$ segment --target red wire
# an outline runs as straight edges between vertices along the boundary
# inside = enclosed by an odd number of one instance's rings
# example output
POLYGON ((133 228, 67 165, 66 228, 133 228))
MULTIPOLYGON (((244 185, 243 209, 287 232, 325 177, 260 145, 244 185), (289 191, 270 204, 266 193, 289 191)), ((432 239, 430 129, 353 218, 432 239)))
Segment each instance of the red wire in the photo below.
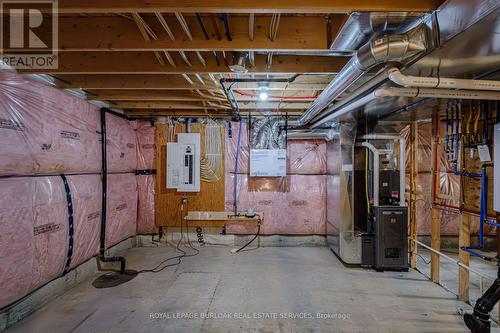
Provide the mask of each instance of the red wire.
MULTIPOLYGON (((274 99, 315 99, 318 97, 316 96, 282 96, 270 95, 267 97, 274 99)), ((241 95, 245 96, 258 97, 259 95, 242 91, 237 89, 234 89, 235 92, 241 95)))

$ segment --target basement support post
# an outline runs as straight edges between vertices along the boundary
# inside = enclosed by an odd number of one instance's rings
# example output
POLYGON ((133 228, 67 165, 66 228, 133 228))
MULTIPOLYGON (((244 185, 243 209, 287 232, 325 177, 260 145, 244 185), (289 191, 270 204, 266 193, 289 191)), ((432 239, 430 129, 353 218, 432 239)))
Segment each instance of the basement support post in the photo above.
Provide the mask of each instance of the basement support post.
MULTIPOLYGON (((410 223, 409 227, 411 239, 417 239, 417 212, 416 205, 417 199, 416 190, 416 177, 418 172, 417 169, 417 140, 418 126, 416 121, 413 121, 410 126, 410 136, 409 140, 410 154, 410 189, 409 198, 410 208, 410 223)), ((410 267, 416 269, 416 264, 418 247, 415 242, 410 241, 410 267)), ((399 172, 406 172, 406 170, 403 170, 399 172)))
MULTIPOLYGON (((431 247, 436 250, 440 252, 440 225, 441 213, 439 209, 433 207, 432 211, 432 215, 431 238, 431 247)), ((436 253, 431 253, 431 278, 433 282, 439 284, 440 280, 440 256, 436 253)))
MULTIPOLYGON (((460 216, 459 243, 459 248, 470 246, 470 230, 471 216, 463 213, 460 216)), ((465 302, 469 302, 469 271, 459 266, 459 298, 465 302)), ((470 254, 465 251, 459 250, 459 261, 465 265, 469 266, 470 262, 470 254)))

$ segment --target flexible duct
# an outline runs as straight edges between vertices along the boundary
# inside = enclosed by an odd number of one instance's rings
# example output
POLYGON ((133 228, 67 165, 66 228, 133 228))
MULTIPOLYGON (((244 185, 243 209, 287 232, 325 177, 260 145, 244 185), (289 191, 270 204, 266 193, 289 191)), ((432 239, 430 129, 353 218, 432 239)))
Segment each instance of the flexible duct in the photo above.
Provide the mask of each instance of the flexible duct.
POLYGON ((344 92, 364 74, 370 70, 376 67, 389 62, 400 62, 413 57, 423 52, 427 49, 427 33, 426 26, 422 24, 404 34, 383 36, 369 42, 362 46, 346 65, 297 121, 290 122, 290 126, 297 127, 306 125, 332 102, 344 92))
POLYGON ((285 145, 285 142, 282 138, 280 141, 280 128, 283 122, 278 119, 262 118, 257 120, 253 123, 251 132, 250 139, 251 148, 256 149, 284 149, 285 145))

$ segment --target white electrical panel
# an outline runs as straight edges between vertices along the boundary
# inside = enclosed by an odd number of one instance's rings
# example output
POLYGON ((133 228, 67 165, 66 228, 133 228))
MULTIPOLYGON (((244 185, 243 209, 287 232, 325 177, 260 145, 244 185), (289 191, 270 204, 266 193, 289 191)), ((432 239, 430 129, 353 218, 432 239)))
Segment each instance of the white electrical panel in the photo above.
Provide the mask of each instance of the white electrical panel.
POLYGON ((279 177, 286 176, 286 149, 252 149, 250 152, 250 176, 273 177, 279 177))
POLYGON ((201 148, 200 143, 200 133, 178 133, 178 143, 167 143, 167 188, 174 188, 181 192, 200 192, 200 152, 201 148))
POLYGON ((494 210, 500 213, 500 122, 494 126, 494 210))

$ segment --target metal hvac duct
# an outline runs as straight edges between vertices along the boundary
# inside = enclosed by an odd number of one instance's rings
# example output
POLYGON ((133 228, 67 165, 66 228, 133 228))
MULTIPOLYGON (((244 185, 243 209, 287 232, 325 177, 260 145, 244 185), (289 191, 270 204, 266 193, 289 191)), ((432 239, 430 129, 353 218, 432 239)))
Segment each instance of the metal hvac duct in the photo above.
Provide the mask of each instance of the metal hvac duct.
POLYGON ((407 31, 417 20, 423 16, 423 13, 413 12, 355 12, 350 14, 348 19, 343 25, 339 32, 330 46, 330 50, 340 52, 354 52, 375 36, 383 34, 401 33, 407 31))
POLYGON ((317 115, 344 92, 363 75, 367 72, 381 65, 391 62, 401 62, 406 61, 422 53, 427 50, 429 44, 427 25, 421 24, 404 34, 382 36, 369 42, 362 46, 328 86, 323 91, 298 120, 289 122, 289 126, 298 127, 306 125, 317 115))

